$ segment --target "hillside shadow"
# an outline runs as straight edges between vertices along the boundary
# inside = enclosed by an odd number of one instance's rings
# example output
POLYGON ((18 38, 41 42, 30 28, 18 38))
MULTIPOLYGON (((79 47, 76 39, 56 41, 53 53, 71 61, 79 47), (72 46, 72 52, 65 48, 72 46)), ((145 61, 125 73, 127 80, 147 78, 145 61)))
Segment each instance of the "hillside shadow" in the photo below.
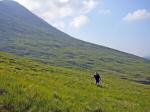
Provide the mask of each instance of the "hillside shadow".
POLYGON ((150 78, 148 78, 150 77, 146 78, 146 80, 139 80, 129 79, 125 77, 121 77, 121 79, 132 81, 138 83, 146 85, 150 85, 150 78))
POLYGON ((147 85, 150 85, 150 81, 146 81, 138 80, 140 81, 136 80, 132 80, 135 82, 147 85))

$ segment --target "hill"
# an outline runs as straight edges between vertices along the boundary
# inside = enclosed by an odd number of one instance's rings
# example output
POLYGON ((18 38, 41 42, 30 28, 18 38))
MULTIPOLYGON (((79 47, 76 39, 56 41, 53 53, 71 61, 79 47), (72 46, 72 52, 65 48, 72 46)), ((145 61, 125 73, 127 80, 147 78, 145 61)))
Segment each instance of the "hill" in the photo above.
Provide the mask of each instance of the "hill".
POLYGON ((0 111, 3 112, 28 112, 26 111, 33 112, 149 112, 150 102, 149 91, 150 87, 149 85, 145 85, 122 79, 113 75, 111 75, 107 72, 103 72, 103 80, 102 87, 96 87, 94 81, 88 71, 81 71, 78 69, 68 69, 60 67, 51 66, 31 59, 10 54, 6 53, 0 52, 0 111))
POLYGON ((16 2, 8 0, 3 0, 5 1, 0 1, 0 41, 0 51, 3 51, 18 54, 18 55, 31 57, 35 59, 40 60, 45 63, 48 63, 52 65, 62 66, 70 68, 77 68, 89 70, 100 70, 101 72, 110 71, 110 74, 115 73, 119 73, 119 76, 133 79, 135 78, 141 80, 147 81, 149 79, 150 67, 150 62, 142 58, 129 54, 115 50, 105 47, 78 40, 58 30, 50 25, 40 18, 33 14, 27 9, 16 2))
POLYGON ((148 57, 143 57, 146 59, 150 60, 150 56, 146 56, 148 57))

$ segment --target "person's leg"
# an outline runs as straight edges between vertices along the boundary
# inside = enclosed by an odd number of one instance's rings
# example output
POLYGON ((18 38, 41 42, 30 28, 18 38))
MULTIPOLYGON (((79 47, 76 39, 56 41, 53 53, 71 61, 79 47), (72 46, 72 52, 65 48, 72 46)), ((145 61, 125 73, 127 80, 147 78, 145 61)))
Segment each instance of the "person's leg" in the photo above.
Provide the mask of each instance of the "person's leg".
POLYGON ((99 80, 97 80, 96 83, 97 86, 99 86, 99 80))

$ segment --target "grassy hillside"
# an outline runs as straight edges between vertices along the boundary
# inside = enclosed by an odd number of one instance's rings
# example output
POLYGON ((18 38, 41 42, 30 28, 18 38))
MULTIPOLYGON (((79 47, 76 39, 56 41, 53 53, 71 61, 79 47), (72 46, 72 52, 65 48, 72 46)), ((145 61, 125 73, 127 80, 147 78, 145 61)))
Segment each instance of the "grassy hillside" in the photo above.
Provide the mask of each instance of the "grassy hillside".
MULTIPOLYGON (((82 71, 78 69, 68 69, 60 67, 56 67, 48 65, 29 59, 1 52, 0 53, 0 111, 3 112, 53 112, 97 112, 149 112, 150 103, 150 96, 149 98, 150 90, 150 86, 137 83, 132 81, 121 79, 113 75, 109 75, 109 72, 106 71, 102 73, 103 82, 102 87, 96 87, 94 81, 91 76, 92 71, 82 71)), ((119 74, 118 72, 113 74, 119 74)))

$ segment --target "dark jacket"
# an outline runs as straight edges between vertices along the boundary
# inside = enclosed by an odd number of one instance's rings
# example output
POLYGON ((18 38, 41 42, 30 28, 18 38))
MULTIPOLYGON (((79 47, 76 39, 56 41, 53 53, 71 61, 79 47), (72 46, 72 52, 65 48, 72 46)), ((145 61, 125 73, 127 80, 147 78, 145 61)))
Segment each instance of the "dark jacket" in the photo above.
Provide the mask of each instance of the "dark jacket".
POLYGON ((94 76, 95 79, 98 83, 100 80, 100 76, 97 72, 94 76))

